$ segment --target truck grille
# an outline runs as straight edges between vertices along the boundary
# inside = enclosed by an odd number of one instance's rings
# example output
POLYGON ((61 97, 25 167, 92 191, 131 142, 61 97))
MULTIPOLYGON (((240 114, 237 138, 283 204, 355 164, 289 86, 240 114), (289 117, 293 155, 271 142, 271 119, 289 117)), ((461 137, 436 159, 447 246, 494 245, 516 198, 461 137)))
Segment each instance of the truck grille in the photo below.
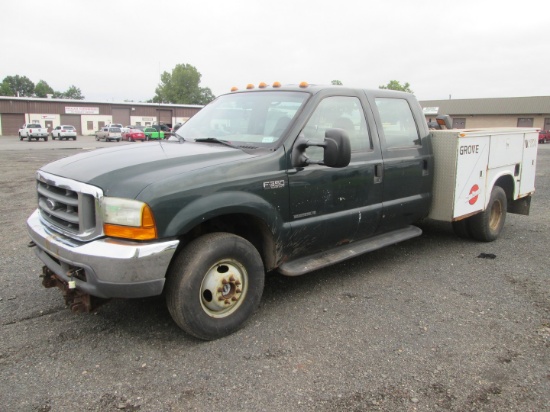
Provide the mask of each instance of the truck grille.
POLYGON ((72 238, 80 240, 89 240, 102 234, 102 228, 97 215, 96 201, 102 194, 101 190, 95 187, 71 180, 50 175, 43 172, 38 172, 37 181, 38 205, 43 221, 47 226, 72 238))

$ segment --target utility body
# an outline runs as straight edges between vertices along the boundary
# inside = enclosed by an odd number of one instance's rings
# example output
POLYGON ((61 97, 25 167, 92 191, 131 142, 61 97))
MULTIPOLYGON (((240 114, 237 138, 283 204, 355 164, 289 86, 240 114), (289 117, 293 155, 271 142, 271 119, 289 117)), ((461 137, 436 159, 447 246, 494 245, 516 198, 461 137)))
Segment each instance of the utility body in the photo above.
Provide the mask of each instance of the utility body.
POLYGON ((98 150, 62 159, 42 167, 37 173, 38 208, 28 220, 28 230, 37 254, 44 264, 44 286, 60 286, 72 310, 93 310, 97 298, 134 298, 165 294, 169 310, 178 326, 200 339, 214 339, 236 331, 256 309, 262 296, 265 273, 273 270, 289 276, 300 275, 421 234, 415 223, 428 217, 451 222, 459 235, 489 242, 499 237, 507 211, 527 214, 534 189, 537 143, 537 129, 510 129, 467 131, 430 131, 415 96, 395 91, 307 85, 274 86, 238 91, 218 97, 177 130, 169 140, 98 150))

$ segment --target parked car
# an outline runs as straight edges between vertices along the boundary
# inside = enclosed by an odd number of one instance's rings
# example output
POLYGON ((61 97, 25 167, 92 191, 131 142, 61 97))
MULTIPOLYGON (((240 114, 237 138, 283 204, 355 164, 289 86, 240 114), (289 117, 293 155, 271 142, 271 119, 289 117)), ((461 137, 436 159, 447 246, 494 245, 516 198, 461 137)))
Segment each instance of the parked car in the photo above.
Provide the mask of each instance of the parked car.
POLYGON ((157 139, 164 139, 164 132, 162 131, 158 131, 156 128, 152 127, 147 127, 143 130, 146 136, 146 140, 157 139))
POLYGON ((129 131, 125 132, 122 133, 122 140, 127 140, 131 142, 138 140, 144 141, 146 140, 146 136, 144 132, 138 129, 131 129, 130 127, 129 131))
POLYGON ((160 132, 161 131, 163 132, 165 136, 168 136, 172 134, 172 129, 168 126, 164 124, 155 124, 150 127, 157 129, 156 130, 160 132))
POLYGON ((96 134, 96 140, 100 140, 103 139, 106 141, 115 141, 119 142, 122 139, 121 130, 119 127, 112 127, 106 126, 97 131, 96 134))
POLYGON ((136 125, 129 125, 124 127, 130 129, 135 129, 143 131, 145 127, 146 126, 136 125))
POLYGON ((550 142, 550 130, 541 130, 539 133, 538 141, 540 143, 538 144, 550 142))
POLYGON ((60 140, 65 139, 69 139, 76 140, 77 136, 77 132, 75 127, 71 125, 62 125, 55 127, 51 132, 52 141, 53 140, 57 139, 56 138, 60 140))

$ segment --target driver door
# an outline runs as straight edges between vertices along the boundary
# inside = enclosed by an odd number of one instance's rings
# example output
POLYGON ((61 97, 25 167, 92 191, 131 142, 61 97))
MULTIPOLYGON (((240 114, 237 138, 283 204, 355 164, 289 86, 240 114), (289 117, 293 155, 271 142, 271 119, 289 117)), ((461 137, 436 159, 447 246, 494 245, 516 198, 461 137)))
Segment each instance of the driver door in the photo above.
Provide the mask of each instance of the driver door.
MULTIPOLYGON (((331 168, 323 165, 313 164, 303 168, 289 169, 288 174, 290 193, 290 214, 294 249, 292 255, 306 255, 347 243, 370 236, 376 231, 381 214, 381 185, 377 184, 375 173, 375 167, 381 160, 379 144, 373 144, 365 118, 364 103, 359 96, 345 96, 329 96, 320 100, 301 132, 304 138, 322 142, 327 129, 336 128, 344 129, 349 134, 352 152, 350 165, 343 168, 331 168)), ((309 147, 305 153, 311 160, 320 161, 323 157, 323 148, 309 147)))

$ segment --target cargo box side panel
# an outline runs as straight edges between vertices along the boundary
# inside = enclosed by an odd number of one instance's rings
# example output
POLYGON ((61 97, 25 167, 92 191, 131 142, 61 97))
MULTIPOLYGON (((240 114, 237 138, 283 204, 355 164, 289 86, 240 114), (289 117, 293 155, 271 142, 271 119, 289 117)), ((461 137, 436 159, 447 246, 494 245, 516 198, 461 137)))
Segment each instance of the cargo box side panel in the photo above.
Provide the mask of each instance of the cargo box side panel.
POLYGON ((455 187, 457 168, 457 159, 458 133, 455 131, 432 131, 431 135, 431 139, 434 155, 434 176, 432 201, 429 218, 444 221, 451 221, 453 216, 453 210, 455 191, 455 187))
POLYGON ((520 176, 521 176, 521 180, 518 195, 515 197, 523 197, 535 191, 535 184, 536 164, 538 145, 538 132, 536 131, 524 133, 523 158, 520 176))
POLYGON ((524 138, 524 133, 512 133, 510 134, 495 134, 490 136, 490 145, 489 169, 496 169, 505 166, 514 165, 521 162, 523 150, 524 138))
POLYGON ((455 201, 453 209, 453 218, 456 219, 460 217, 467 216, 483 210, 486 202, 486 185, 491 142, 490 136, 479 136, 475 137, 463 137, 459 139, 459 144, 457 148, 457 175, 455 191, 455 201))

